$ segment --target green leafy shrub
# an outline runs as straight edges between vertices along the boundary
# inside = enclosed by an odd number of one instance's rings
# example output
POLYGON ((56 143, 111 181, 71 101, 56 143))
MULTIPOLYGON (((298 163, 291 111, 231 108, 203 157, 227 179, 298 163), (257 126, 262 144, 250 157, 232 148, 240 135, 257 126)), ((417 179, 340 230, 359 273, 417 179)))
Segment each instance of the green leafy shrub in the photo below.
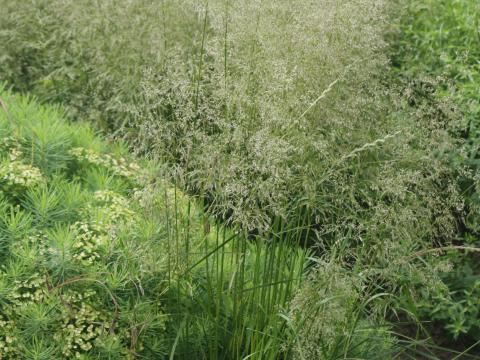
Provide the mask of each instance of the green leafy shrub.
POLYGON ((453 162, 462 176, 462 189, 466 196, 467 204, 467 226, 473 231, 479 231, 476 227, 478 211, 478 180, 476 176, 478 165, 479 122, 478 79, 480 73, 478 63, 479 52, 478 47, 479 6, 477 1, 442 1, 438 2, 429 1, 421 3, 413 2, 405 13, 401 26, 395 61, 401 66, 402 75, 408 79, 422 77, 437 78, 436 84, 436 96, 439 101, 451 101, 450 106, 455 106, 462 115, 457 117, 456 132, 457 137, 462 140, 458 150, 451 154, 453 162))
MULTIPOLYGON (((449 131, 456 140, 456 146, 444 153, 450 160, 450 165, 457 174, 457 181, 464 204, 457 207, 456 214, 459 225, 455 245, 478 249, 479 221, 479 172, 478 151, 480 142, 479 131, 479 114, 480 106, 478 94, 480 70, 478 62, 479 52, 479 6, 478 1, 467 1, 412 1, 405 7, 394 38, 396 43, 393 47, 393 59, 397 72, 408 86, 408 94, 411 106, 417 111, 428 111, 430 116, 443 117, 447 114, 453 115, 454 121, 449 131)), ((419 315, 422 319, 432 319, 445 328, 453 340, 466 337, 478 342, 478 314, 480 306, 477 300, 479 274, 478 259, 475 252, 459 253, 450 251, 447 255, 453 265, 453 270, 442 277, 448 288, 433 294, 429 294, 417 303, 419 315)))

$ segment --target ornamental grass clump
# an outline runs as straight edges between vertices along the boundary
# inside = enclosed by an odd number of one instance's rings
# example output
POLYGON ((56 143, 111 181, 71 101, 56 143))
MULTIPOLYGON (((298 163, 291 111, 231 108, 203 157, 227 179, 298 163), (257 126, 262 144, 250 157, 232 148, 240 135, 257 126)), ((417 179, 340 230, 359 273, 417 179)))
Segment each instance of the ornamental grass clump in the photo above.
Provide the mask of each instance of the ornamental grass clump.
MULTIPOLYGON (((114 137, 124 137, 137 153, 146 154, 165 164, 163 173, 188 193, 202 197, 208 212, 234 226, 240 226, 251 233, 268 233, 276 217, 288 222, 291 230, 299 224, 310 229, 300 231, 304 244, 315 245, 320 252, 339 242, 355 250, 360 244, 391 242, 385 249, 397 248, 399 237, 406 240, 405 253, 435 243, 447 244, 451 241, 456 223, 454 213, 460 205, 452 175, 443 157, 453 146, 447 130, 452 119, 449 113, 434 117, 426 107, 409 114, 408 103, 412 99, 389 74, 389 62, 384 32, 389 20, 390 1, 352 0, 341 2, 331 0, 264 3, 241 1, 165 1, 160 4, 142 0, 117 2, 109 1, 27 1, 17 4, 3 0, 0 39, 0 48, 5 55, 0 59, 0 76, 16 90, 33 92, 43 101, 63 103, 73 118, 91 121, 114 137)), ((94 154, 76 148, 70 155, 81 161, 97 161, 94 154)), ((89 168, 91 187, 118 180, 93 174, 89 168)), ((392 258, 404 255, 387 250, 374 259, 382 259, 388 252, 392 258)), ((95 171, 101 172, 111 165, 105 163, 95 171)), ((119 171, 137 171, 119 166, 119 171)))
POLYGON ((388 2, 366 0, 299 2, 284 1, 268 4, 244 1, 165 1, 159 4, 141 0, 118 3, 111 1, 38 1, 19 4, 4 0, 1 33, 0 79, 7 80, 16 90, 33 92, 43 101, 63 103, 75 119, 91 119, 98 127, 125 138, 139 152, 147 152, 169 164, 169 172, 183 188, 205 197, 210 212, 249 229, 268 229, 274 216, 286 217, 291 202, 306 198, 309 204, 320 205, 313 195, 319 185, 319 174, 323 174, 335 164, 336 160, 358 147, 399 130, 399 126, 385 116, 389 92, 380 79, 387 68, 388 60, 384 53, 385 43, 382 36, 388 2))

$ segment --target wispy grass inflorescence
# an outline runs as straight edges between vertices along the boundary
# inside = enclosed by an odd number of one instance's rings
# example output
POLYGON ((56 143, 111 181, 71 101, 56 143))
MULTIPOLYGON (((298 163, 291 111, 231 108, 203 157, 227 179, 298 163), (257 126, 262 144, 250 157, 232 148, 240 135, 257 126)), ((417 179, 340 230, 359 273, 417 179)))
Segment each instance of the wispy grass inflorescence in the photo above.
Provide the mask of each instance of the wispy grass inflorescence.
POLYGON ((11 7, 7 0, 3 7, 13 16, 3 26, 10 35, 3 46, 8 56, 1 62, 0 73, 20 90, 32 90, 43 100, 63 102, 74 117, 91 119, 101 126, 129 139, 139 152, 147 151, 173 165, 171 172, 182 186, 208 198, 210 212, 250 229, 268 228, 272 216, 284 216, 290 202, 304 195, 309 184, 303 184, 314 167, 320 172, 329 165, 326 155, 332 156, 383 136, 391 130, 384 122, 382 98, 386 89, 376 80, 386 68, 387 60, 383 53, 382 27, 385 20, 386 3, 368 0, 353 0, 341 3, 333 1, 260 4, 254 2, 202 1, 191 0, 153 4, 146 1, 125 2, 121 7, 110 1, 99 4, 86 1, 42 2, 41 23, 32 23, 29 14, 39 3, 11 7), (30 64, 26 76, 19 77, 13 57, 23 59, 30 64), (8 24, 12 21, 17 23, 27 21, 24 34, 15 36, 8 24), (44 45, 21 54, 16 51, 25 40, 44 45), (65 52, 55 44, 68 44, 65 52), (345 143, 351 143, 352 148, 342 148, 345 143), (79 59, 71 64, 67 58, 79 59))

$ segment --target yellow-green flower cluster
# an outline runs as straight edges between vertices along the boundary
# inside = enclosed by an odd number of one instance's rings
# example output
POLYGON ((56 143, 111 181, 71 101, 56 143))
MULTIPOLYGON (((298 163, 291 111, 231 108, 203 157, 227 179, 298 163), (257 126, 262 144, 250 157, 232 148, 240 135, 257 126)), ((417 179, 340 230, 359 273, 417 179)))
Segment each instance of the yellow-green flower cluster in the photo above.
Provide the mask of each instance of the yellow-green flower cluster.
POLYGON ((64 356, 69 359, 74 357, 79 359, 83 353, 88 351, 93 348, 95 344, 95 340, 110 328, 110 323, 105 315, 96 310, 86 302, 81 302, 79 307, 69 312, 62 312, 63 318, 61 331, 54 336, 65 344, 62 350, 64 356))
POLYGON ((180 209, 187 209, 189 205, 193 205, 191 199, 180 189, 173 186, 166 181, 158 180, 153 184, 147 184, 139 188, 132 188, 132 197, 138 205, 139 205, 143 208, 161 207, 165 206, 171 211, 175 212, 175 208, 180 209))
MULTIPOLYGON (((21 155, 20 146, 20 142, 17 137, 9 136, 0 139, 0 151, 5 152, 13 153, 13 155, 18 154, 16 155, 21 155)), ((16 159, 11 159, 14 160, 16 159)))
POLYGON ((108 169, 117 175, 123 176, 129 178, 135 178, 139 173, 141 169, 139 165, 133 162, 129 162, 125 159, 121 157, 117 159, 112 156, 108 154, 100 154, 90 149, 87 149, 78 147, 70 150, 69 154, 73 156, 80 161, 84 161, 98 166, 102 166, 108 169))
MULTIPOLYGON (((94 203, 94 208, 102 213, 104 221, 95 225, 102 227, 99 231, 107 231, 117 224, 136 220, 135 219, 136 213, 129 208, 129 200, 123 196, 115 192, 107 190, 100 191, 96 191, 94 195, 95 205, 94 203)), ((89 209, 93 209, 91 205, 89 209)))
POLYGON ((107 336, 121 343, 125 341, 129 336, 128 330, 124 328, 122 329, 114 326, 115 321, 112 313, 100 311, 90 304, 98 303, 97 294, 94 290, 86 290, 81 293, 72 289, 63 292, 63 299, 68 305, 71 311, 67 312, 62 312, 62 324, 59 332, 54 335, 54 338, 64 344, 62 351, 65 358, 80 358, 82 354, 87 352, 101 343, 107 336))
POLYGON ((119 203, 117 204, 123 205, 128 204, 128 202, 126 198, 115 192, 110 190, 99 190, 94 193, 94 199, 98 201, 98 202, 111 203, 119 203))
POLYGON ((13 335, 15 327, 13 322, 9 320, 5 320, 5 318, 0 315, 0 359, 14 359, 18 358, 18 345, 15 336, 13 335))
POLYGON ((39 169, 30 165, 21 163, 23 162, 15 160, 5 165, 0 168, 0 173, 4 181, 10 186, 18 186, 29 187, 37 185, 44 182, 44 178, 39 169))
POLYGON ((10 150, 9 157, 10 161, 15 161, 19 160, 22 156, 23 154, 19 148, 13 148, 10 150))
POLYGON ((26 280, 13 280, 13 289, 9 295, 9 299, 13 305, 19 306, 25 303, 32 302, 38 302, 45 298, 48 292, 45 278, 38 273, 34 273, 31 277, 26 280))
POLYGON ((96 260, 100 258, 98 251, 99 246, 103 243, 103 237, 97 234, 90 224, 83 222, 77 222, 71 225, 71 229, 75 234, 75 242, 74 247, 75 251, 73 257, 73 259, 85 265, 93 264, 96 260))
POLYGON ((37 185, 40 183, 44 182, 44 178, 39 169, 29 164, 23 163, 21 158, 23 156, 18 139, 11 137, 7 137, 0 140, 0 150, 4 151, 8 151, 8 159, 6 159, 5 163, 0 166, 0 177, 8 186, 13 187, 19 186, 24 187, 29 187, 37 185))
POLYGON ((23 240, 26 244, 28 246, 34 247, 36 250, 38 255, 40 256, 44 256, 47 254, 48 250, 48 236, 42 232, 41 231, 37 231, 30 234, 24 239, 23 240))
POLYGON ((13 285, 11 290, 7 296, 8 301, 11 305, 2 309, 2 314, 0 314, 0 359, 23 359, 19 354, 19 347, 17 335, 17 325, 16 321, 18 313, 18 309, 31 304, 41 302, 45 299, 48 294, 48 290, 45 278, 38 273, 34 273, 31 277, 25 280, 13 280, 13 285))

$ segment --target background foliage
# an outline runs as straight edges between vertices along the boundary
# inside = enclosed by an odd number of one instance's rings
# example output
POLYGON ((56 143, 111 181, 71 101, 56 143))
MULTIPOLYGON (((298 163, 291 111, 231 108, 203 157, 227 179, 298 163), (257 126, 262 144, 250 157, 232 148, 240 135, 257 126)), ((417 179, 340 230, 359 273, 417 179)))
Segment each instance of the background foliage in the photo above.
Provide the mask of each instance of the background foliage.
MULTIPOLYGON (((478 1, 426 1, 424 2, 412 2, 403 15, 395 46, 393 59, 397 71, 404 81, 414 84, 414 90, 409 94, 422 97, 436 113, 456 112, 454 126, 450 131, 458 145, 446 154, 450 157, 452 167, 457 172, 459 188, 465 202, 464 206, 458 209, 459 229, 454 243, 463 246, 478 247, 479 243, 479 160, 480 88, 479 84, 480 68, 478 64, 480 32, 480 9, 478 1)), ((422 316, 439 321, 455 339, 467 336, 479 341, 479 317, 480 305, 478 301, 479 271, 477 254, 471 253, 466 255, 453 252, 448 254, 455 265, 454 271, 444 278, 449 287, 448 294, 440 294, 421 302, 422 316)))

